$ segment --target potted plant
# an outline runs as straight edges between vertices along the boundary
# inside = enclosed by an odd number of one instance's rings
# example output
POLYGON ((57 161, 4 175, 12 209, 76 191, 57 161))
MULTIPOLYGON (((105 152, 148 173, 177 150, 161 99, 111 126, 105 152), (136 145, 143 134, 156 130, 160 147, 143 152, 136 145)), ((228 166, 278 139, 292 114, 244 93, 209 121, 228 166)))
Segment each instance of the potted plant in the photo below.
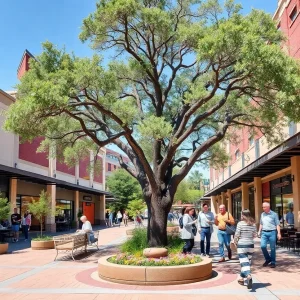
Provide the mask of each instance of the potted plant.
MULTIPOLYGON (((4 198, 0 197, 0 222, 1 220, 5 220, 9 217, 10 211, 10 206, 7 198, 4 198)), ((4 242, 0 242, 0 254, 4 254, 7 252, 8 248, 8 243, 4 242)))
POLYGON ((39 200, 34 200, 30 203, 28 204, 28 208, 30 211, 35 217, 39 222, 40 226, 40 231, 41 229, 40 235, 35 238, 32 239, 31 244, 31 248, 35 250, 52 249, 54 248, 54 242, 52 238, 52 237, 47 236, 43 236, 43 227, 44 221, 47 215, 54 213, 51 207, 51 203, 49 195, 44 191, 42 191, 40 195, 39 200))

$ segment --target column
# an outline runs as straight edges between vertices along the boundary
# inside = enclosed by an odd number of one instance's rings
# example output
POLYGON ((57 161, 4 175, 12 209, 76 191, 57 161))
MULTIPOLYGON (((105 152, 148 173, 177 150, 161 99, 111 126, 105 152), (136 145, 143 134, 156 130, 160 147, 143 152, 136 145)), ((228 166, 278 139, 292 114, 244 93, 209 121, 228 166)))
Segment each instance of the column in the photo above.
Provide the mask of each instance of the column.
POLYGON ((244 182, 243 181, 241 185, 242 195, 242 210, 247 209, 249 209, 249 192, 248 183, 244 182))
POLYGON ((225 192, 221 192, 221 203, 219 204, 226 205, 226 196, 225 192))
MULTIPOLYGON (((17 179, 15 178, 10 178, 9 194, 10 206, 11 213, 13 213, 13 211, 17 204, 16 202, 17 192, 17 179)), ((19 213, 21 213, 20 211, 19 213)))
POLYGON ((51 211, 47 217, 46 216, 45 225, 45 230, 49 232, 56 232, 55 214, 56 206, 56 185, 47 185, 47 193, 50 199, 49 198, 50 203, 51 211))
POLYGON ((79 228, 79 222, 78 218, 79 208, 79 191, 74 191, 74 206, 75 214, 74 216, 76 224, 76 228, 79 228))
POLYGON ((295 228, 300 228, 300 156, 295 156, 291 158, 291 174, 292 178, 293 196, 294 203, 293 204, 293 209, 295 225, 294 224, 295 228))
POLYGON ((101 225, 105 225, 105 219, 106 203, 105 196, 104 194, 99 196, 100 200, 100 223, 101 225))
POLYGON ((254 192, 255 210, 255 220, 257 225, 258 225, 260 221, 260 217, 262 212, 262 182, 260 177, 254 177, 254 192))
POLYGON ((217 196, 211 196, 211 211, 215 214, 219 213, 218 212, 218 209, 217 196))
POLYGON ((228 205, 227 209, 232 215, 232 196, 231 191, 229 188, 227 191, 228 201, 228 205))

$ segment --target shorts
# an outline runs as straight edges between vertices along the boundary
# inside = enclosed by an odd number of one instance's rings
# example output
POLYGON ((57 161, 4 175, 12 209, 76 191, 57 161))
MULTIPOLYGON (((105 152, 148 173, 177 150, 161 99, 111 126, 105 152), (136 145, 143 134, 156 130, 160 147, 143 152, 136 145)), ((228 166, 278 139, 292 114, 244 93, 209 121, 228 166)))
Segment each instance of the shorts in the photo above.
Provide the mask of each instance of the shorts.
POLYGON ((14 232, 18 232, 20 228, 20 225, 12 225, 12 231, 14 232))

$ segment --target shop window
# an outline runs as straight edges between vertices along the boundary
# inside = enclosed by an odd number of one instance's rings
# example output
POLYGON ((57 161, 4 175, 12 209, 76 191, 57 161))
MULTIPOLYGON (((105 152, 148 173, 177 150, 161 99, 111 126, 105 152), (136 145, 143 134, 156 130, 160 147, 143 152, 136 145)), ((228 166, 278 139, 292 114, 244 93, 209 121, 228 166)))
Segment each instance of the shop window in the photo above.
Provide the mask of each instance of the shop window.
POLYGON ((253 218, 255 218, 255 197, 254 193, 255 193, 254 187, 250 187, 249 190, 249 209, 253 218))
POLYGON ((292 24, 296 19, 298 15, 297 7, 296 5, 290 14, 289 19, 290 17, 290 23, 292 24))
POLYGON ((238 221, 241 219, 242 201, 242 194, 243 193, 240 192, 232 194, 232 213, 235 220, 238 221))
POLYGON ((56 200, 56 208, 55 219, 56 223, 69 223, 74 219, 73 214, 73 202, 69 200, 56 200))
POLYGON ((291 214, 293 220, 295 217, 293 210, 294 208, 293 199, 292 184, 291 175, 286 176, 282 177, 275 180, 271 181, 270 187, 271 197, 271 209, 277 213, 279 218, 280 224, 283 228, 294 224, 288 224, 287 220, 291 220, 291 214), (287 216, 288 213, 288 218, 287 216))

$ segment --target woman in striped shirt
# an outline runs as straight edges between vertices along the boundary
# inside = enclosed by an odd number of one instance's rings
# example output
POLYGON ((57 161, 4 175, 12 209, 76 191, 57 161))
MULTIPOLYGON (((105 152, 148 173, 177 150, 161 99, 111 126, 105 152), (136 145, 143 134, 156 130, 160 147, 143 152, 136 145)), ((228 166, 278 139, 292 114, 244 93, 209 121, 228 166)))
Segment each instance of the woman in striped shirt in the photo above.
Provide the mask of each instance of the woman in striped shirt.
POLYGON ((252 289, 252 281, 250 265, 250 261, 252 257, 254 250, 254 238, 256 237, 257 233, 255 221, 251 216, 251 212, 247 209, 242 211, 241 216, 241 221, 237 225, 237 227, 234 240, 237 245, 237 251, 241 267, 241 274, 240 272, 241 278, 237 281, 242 285, 247 285, 248 289, 252 289))

